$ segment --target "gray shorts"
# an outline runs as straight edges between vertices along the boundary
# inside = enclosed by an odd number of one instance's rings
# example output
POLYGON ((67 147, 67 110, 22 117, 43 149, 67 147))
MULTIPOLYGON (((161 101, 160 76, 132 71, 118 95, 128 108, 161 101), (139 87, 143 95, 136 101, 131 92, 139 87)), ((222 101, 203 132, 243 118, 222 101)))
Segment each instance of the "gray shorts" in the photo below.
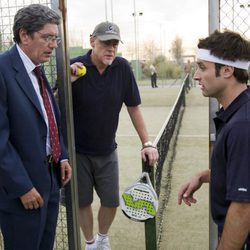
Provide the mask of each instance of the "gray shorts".
POLYGON ((93 188, 95 188, 96 192, 100 199, 101 205, 107 207, 113 208, 119 206, 119 184, 118 161, 117 152, 116 150, 110 154, 106 156, 92 156, 80 154, 76 153, 77 171, 78 189, 79 203, 79 207, 84 207, 90 205, 93 201, 93 188))

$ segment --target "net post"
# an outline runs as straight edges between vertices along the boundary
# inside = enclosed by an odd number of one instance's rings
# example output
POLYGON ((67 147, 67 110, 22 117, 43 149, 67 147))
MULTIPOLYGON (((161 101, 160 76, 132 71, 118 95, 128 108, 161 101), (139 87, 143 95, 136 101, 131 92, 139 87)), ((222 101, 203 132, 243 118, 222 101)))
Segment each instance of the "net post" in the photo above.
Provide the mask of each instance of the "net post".
MULTIPOLYGON (((156 228, 156 217, 154 217, 154 218, 146 220, 144 224, 145 232, 145 242, 146 250, 155 250, 157 249, 157 245, 156 228)), ((145 171, 146 168, 150 178, 153 188, 154 186, 154 167, 152 167, 148 168, 148 164, 146 162, 142 161, 142 171, 145 171)))

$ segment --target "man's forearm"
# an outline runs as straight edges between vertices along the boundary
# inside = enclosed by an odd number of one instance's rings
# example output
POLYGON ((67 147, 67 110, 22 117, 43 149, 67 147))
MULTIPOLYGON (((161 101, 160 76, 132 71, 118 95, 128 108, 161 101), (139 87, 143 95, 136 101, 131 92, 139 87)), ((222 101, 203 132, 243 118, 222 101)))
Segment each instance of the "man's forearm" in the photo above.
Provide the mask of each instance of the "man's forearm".
POLYGON ((149 139, 148 134, 144 120, 142 116, 141 111, 139 107, 140 106, 135 106, 137 107, 127 107, 128 112, 130 116, 132 122, 139 136, 142 143, 142 144, 148 141, 149 139))
POLYGON ((242 248, 250 231, 250 203, 246 203, 232 202, 228 210, 225 222, 223 231, 222 236, 219 242, 217 250, 238 250, 242 248))
POLYGON ((202 171, 198 173, 197 174, 197 175, 199 178, 202 184, 203 183, 209 183, 210 181, 210 177, 211 173, 210 169, 207 169, 202 171))

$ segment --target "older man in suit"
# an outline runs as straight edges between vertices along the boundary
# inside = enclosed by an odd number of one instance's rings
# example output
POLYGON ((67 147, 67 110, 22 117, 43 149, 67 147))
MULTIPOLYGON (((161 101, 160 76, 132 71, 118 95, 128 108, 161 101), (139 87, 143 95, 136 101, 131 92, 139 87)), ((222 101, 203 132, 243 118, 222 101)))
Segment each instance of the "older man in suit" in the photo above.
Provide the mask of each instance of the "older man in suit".
POLYGON ((50 87, 42 69, 41 64, 48 61, 58 42, 58 26, 60 22, 60 16, 49 8, 38 4, 33 4, 19 10, 15 15, 13 29, 15 45, 8 51, 0 55, 0 225, 4 240, 5 250, 52 250, 53 246, 59 205, 59 187, 66 184, 71 179, 71 168, 68 162, 68 158, 60 130, 60 115, 50 87))

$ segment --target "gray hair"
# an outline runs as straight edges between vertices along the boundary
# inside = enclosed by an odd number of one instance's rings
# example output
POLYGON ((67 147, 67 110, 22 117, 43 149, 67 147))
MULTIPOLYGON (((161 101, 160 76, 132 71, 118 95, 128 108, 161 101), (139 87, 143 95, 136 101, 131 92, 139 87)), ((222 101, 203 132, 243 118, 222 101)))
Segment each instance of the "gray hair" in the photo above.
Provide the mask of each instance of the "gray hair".
POLYGON ((30 5, 22 8, 18 10, 14 18, 13 31, 14 38, 13 39, 16 43, 20 43, 20 38, 19 33, 20 29, 22 29, 26 30, 28 35, 32 35, 33 33, 38 31, 42 29, 44 25, 49 24, 54 24, 59 25, 60 23, 60 16, 54 11, 48 7, 40 4, 32 4, 30 5))

